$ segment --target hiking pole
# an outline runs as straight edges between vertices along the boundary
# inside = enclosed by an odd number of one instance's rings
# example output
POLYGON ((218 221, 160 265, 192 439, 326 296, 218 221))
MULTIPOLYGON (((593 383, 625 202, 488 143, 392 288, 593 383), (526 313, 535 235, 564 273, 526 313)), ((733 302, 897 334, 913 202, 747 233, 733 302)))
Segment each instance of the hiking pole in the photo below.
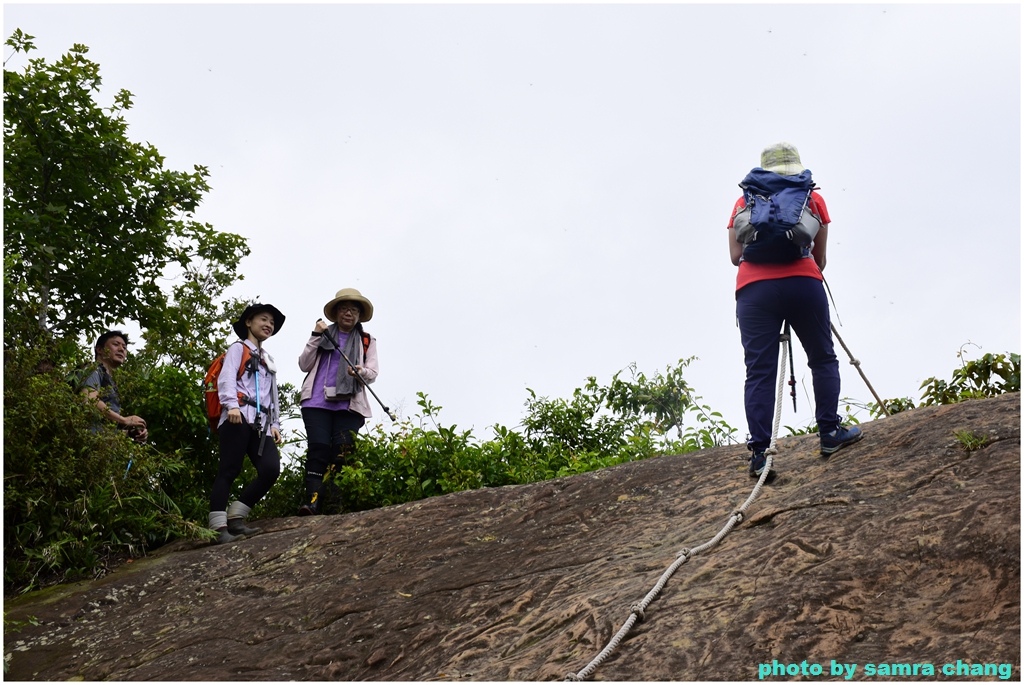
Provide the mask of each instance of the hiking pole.
POLYGON ((839 342, 850 358, 850 363, 854 365, 870 391, 878 403, 878 405, 886 417, 891 416, 885 404, 881 399, 867 378, 860 365, 860 361, 855 358, 839 334, 834 324, 831 324, 831 329, 836 338, 839 342))
POLYGON ((347 356, 330 333, 328 329, 324 329, 323 333, 331 344, 338 350, 344 360, 354 372, 355 376, 377 401, 392 421, 397 421, 397 417, 383 402, 369 385, 362 377, 356 367, 347 356))
POLYGON ((262 360, 262 350, 261 343, 257 342, 257 356, 255 359, 254 370, 256 394, 256 413, 255 418, 257 434, 259 438, 258 456, 262 458, 265 444, 266 430, 266 424, 269 420, 269 412, 266 417, 262 416, 260 400, 259 373, 259 365, 262 360))
POLYGON ((788 344, 788 351, 790 370, 790 381, 789 379, 790 393, 793 400, 794 412, 797 412, 797 399, 795 375, 795 371, 792 348, 792 338, 790 328, 790 323, 786 321, 783 335, 781 337, 782 342, 788 344))

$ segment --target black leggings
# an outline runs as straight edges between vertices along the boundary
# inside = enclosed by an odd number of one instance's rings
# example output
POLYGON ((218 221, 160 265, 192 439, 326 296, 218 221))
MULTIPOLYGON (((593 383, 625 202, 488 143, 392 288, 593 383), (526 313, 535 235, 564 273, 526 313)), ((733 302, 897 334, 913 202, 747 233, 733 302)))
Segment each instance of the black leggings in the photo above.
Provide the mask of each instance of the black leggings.
POLYGON ((343 462, 354 445, 354 435, 365 423, 365 417, 351 411, 338 411, 315 408, 302 408, 301 412, 306 430, 308 443, 307 460, 307 469, 322 476, 327 467, 337 461, 343 462))
POLYGON ((267 494, 280 475, 281 465, 279 452, 272 436, 268 433, 264 436, 262 456, 259 456, 260 442, 257 432, 247 423, 235 424, 225 421, 219 428, 220 450, 219 470, 214 482, 210 499, 210 511, 226 511, 232 484, 241 472, 247 454, 257 471, 257 477, 245 486, 237 499, 247 506, 253 507, 267 494))
POLYGON ((355 433, 365 424, 365 418, 357 413, 346 410, 339 411, 314 408, 302 408, 301 412, 306 430, 308 442, 305 483, 307 498, 311 500, 321 488, 324 478, 331 466, 338 468, 348 463, 348 457, 354 449, 355 433))

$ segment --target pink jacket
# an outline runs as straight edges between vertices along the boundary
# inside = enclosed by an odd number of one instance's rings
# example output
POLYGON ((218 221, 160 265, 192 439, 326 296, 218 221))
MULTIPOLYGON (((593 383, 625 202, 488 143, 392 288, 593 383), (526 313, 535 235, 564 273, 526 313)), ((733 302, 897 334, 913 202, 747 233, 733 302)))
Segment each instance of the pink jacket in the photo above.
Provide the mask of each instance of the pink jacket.
MULTIPOLYGON (((322 357, 319 347, 321 336, 313 335, 307 342, 298 360, 300 370, 307 373, 301 388, 300 402, 312 398, 313 385, 319 362, 322 357)), ((364 355, 362 378, 368 383, 373 383, 379 373, 376 343, 376 338, 371 335, 369 346, 364 355)), ((350 399, 350 410, 368 418, 372 418, 372 413, 365 388, 358 384, 360 389, 350 399)))

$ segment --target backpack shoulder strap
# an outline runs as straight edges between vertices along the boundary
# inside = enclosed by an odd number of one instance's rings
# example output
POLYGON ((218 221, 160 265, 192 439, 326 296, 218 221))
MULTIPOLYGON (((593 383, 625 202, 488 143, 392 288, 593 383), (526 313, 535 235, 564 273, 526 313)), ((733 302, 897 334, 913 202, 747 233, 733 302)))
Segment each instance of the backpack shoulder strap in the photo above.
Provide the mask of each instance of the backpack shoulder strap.
POLYGON ((237 373, 237 379, 240 380, 244 373, 248 362, 251 357, 251 351, 247 345, 243 341, 239 340, 231 344, 240 344, 242 347, 242 354, 237 373))

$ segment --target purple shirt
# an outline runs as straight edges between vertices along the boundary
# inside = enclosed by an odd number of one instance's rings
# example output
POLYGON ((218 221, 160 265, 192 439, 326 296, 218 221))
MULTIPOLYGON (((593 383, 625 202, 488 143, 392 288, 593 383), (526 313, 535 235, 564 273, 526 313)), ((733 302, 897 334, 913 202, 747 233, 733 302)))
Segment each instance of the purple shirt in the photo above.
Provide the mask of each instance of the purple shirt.
MULTIPOLYGON (((326 400, 325 388, 335 386, 339 366, 343 363, 340 351, 336 348, 328 352, 324 350, 318 350, 320 360, 314 380, 311 398, 301 401, 300 406, 304 408, 313 408, 337 411, 348 410, 350 406, 350 400, 326 400)), ((337 334, 337 343, 343 350, 350 334, 338 329, 337 334)))

